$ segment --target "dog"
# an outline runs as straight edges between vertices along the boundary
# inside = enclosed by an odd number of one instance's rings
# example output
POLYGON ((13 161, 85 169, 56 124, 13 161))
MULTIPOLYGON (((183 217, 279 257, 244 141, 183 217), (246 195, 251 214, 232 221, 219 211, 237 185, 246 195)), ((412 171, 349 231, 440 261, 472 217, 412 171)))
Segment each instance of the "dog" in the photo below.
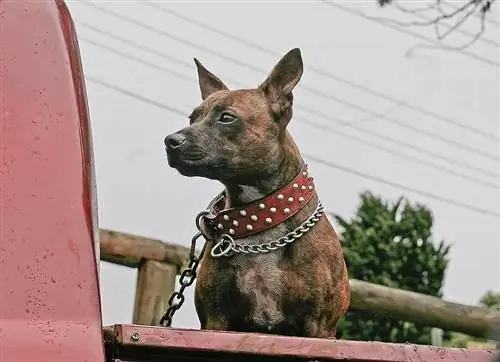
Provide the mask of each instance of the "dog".
POLYGON ((333 227, 324 214, 311 176, 287 127, 292 118, 293 90, 302 77, 303 65, 300 49, 294 48, 281 58, 267 77, 257 88, 232 90, 194 58, 197 69, 202 102, 189 116, 189 126, 167 136, 164 140, 169 166, 188 178, 196 176, 219 181, 225 189, 209 206, 210 213, 201 219, 208 236, 207 251, 200 262, 195 291, 195 305, 202 329, 225 331, 248 332, 320 338, 335 338, 337 325, 349 306, 350 294, 348 275, 341 246, 333 227))

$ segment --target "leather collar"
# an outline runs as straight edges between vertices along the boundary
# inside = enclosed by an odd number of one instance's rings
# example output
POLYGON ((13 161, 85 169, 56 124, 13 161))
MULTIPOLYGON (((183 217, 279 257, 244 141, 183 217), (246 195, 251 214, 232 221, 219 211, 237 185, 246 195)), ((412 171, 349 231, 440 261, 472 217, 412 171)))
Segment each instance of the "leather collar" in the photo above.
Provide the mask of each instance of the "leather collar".
POLYGON ((271 194, 253 202, 237 208, 232 208, 224 209, 226 202, 225 190, 215 198, 209 206, 210 214, 204 218, 217 235, 227 234, 234 239, 247 237, 270 229, 280 224, 289 219, 308 203, 315 193, 313 178, 309 174, 305 163, 298 175, 287 185, 271 194))

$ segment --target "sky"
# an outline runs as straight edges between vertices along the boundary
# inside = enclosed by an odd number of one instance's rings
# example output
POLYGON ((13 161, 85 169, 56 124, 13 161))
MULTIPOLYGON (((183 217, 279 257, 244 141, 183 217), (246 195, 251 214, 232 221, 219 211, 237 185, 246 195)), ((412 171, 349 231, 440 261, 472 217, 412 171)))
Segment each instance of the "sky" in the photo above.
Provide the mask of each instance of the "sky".
MULTIPOLYGON (((221 189, 220 183, 199 178, 185 178, 168 166, 163 143, 165 136, 186 126, 188 113, 201 101, 193 57, 197 58, 231 88, 256 87, 281 57, 292 48, 300 47, 305 68, 302 79, 294 92, 294 117, 288 127, 314 174, 318 192, 327 210, 349 218, 355 213, 361 191, 369 190, 388 200, 395 200, 403 194, 413 203, 422 203, 432 210, 434 217, 433 239, 453 244, 444 286, 444 299, 474 305, 486 290, 500 291, 499 67, 500 23, 497 8, 490 14, 483 37, 463 51, 438 49, 434 29, 428 26, 403 26, 401 22, 423 21, 393 8, 380 9, 373 1, 183 1, 99 1, 75 0, 67 2, 77 29, 86 81, 95 153, 100 227, 151 237, 188 246, 195 231, 194 218, 221 189)), ((104 324, 131 323, 136 282, 136 270, 101 262, 100 283, 104 324)), ((199 328, 191 287, 186 293, 186 302, 174 318, 173 327, 199 328)), ((481 25, 481 20, 473 16, 443 42, 448 46, 459 46, 468 42, 481 25)))

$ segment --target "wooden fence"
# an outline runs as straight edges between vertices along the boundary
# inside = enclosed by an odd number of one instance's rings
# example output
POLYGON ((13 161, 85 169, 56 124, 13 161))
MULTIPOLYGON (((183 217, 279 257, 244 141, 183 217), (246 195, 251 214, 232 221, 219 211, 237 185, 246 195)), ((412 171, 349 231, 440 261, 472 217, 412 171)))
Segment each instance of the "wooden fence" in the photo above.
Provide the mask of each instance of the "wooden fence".
MULTIPOLYGON (((133 320, 133 324, 152 325, 158 325, 160 319, 166 308, 168 300, 175 287, 175 279, 187 262, 189 254, 189 249, 183 246, 163 242, 159 240, 108 230, 100 230, 100 244, 101 260, 138 269, 138 273, 133 320)), ((475 337, 490 337, 494 334, 498 335, 500 324, 500 312, 489 309, 443 301, 439 298, 351 279, 351 303, 350 308, 394 316, 406 321, 415 322, 449 331, 461 332, 475 337)))

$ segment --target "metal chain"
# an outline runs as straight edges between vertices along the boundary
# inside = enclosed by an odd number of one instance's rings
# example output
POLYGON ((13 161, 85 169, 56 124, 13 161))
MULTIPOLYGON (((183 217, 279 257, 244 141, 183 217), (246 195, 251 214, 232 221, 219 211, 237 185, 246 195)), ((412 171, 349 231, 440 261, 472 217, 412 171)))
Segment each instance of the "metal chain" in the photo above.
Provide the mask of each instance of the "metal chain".
POLYGON ((236 244, 233 238, 227 234, 223 234, 218 242, 214 246, 211 251, 211 255, 215 258, 225 256, 230 256, 234 253, 241 254, 259 254, 271 252, 290 244, 297 240, 310 230, 319 220, 324 213, 324 208, 320 200, 315 210, 311 216, 298 227, 286 235, 276 240, 261 244, 244 245, 236 244))
POLYGON ((202 211, 197 216, 195 221, 198 232, 193 236, 191 244, 189 259, 189 263, 186 269, 184 269, 180 277, 179 282, 181 286, 179 290, 174 292, 171 296, 168 302, 169 307, 160 320, 160 324, 170 328, 173 316, 177 310, 181 308, 185 300, 184 292, 186 288, 192 285, 196 278, 196 273, 199 263, 203 256, 207 242, 206 243, 207 238, 202 231, 201 224, 201 220, 210 212, 206 211, 202 211), (196 246, 197 242, 200 237, 206 238, 199 256, 196 255, 196 246))

